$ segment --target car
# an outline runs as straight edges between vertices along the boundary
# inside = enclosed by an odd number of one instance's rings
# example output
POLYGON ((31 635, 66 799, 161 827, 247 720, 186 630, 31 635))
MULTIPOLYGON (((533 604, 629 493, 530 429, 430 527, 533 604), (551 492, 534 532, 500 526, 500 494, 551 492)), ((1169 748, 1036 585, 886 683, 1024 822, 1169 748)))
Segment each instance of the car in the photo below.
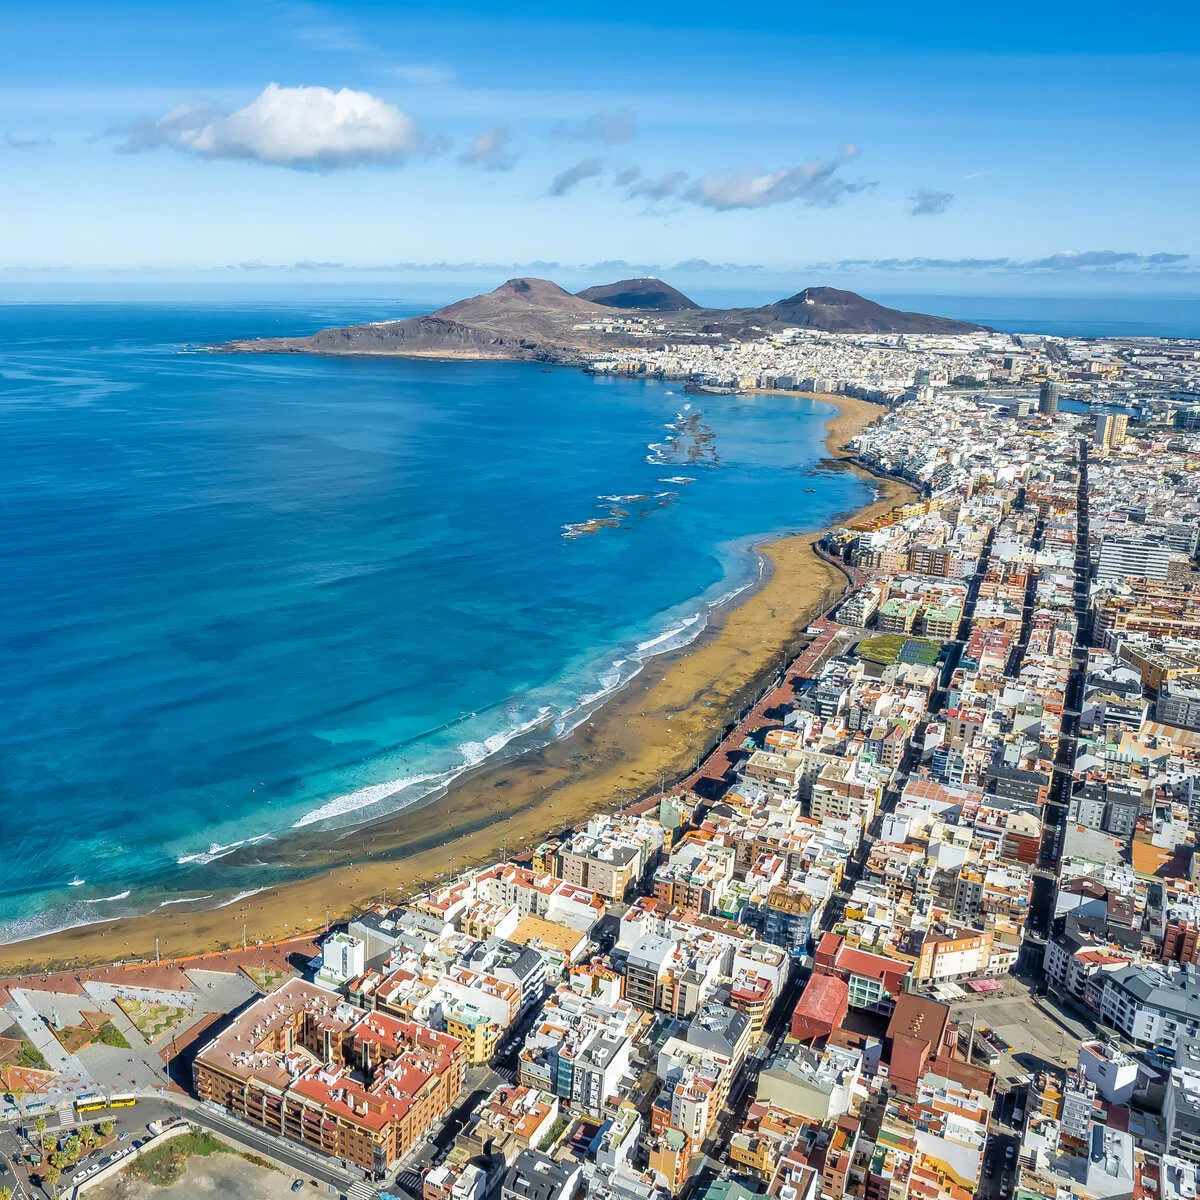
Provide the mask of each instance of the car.
POLYGON ((128 1131, 124 1131, 118 1136, 118 1141, 123 1142, 127 1140, 133 1135, 128 1131))
POLYGON ((1024 1120, 1024 1111, 1022 1107, 1018 1106, 1013 1109, 1013 1115, 1012 1119, 1014 1124, 1022 1124, 1024 1120))
POLYGON ((1004 1154, 1006 1161, 1010 1161, 1015 1158, 1016 1152, 1014 1147, 1011 1145, 1006 1146, 1004 1154))
POLYGON ((1009 1187, 1007 1183, 1002 1183, 999 1190, 999 1195, 1002 1200, 1007 1200, 1009 1193, 1009 1187))
POLYGON ((293 1182, 290 1189, 293 1193, 301 1191, 303 1188, 304 1184, 302 1179, 297 1178, 293 1182))

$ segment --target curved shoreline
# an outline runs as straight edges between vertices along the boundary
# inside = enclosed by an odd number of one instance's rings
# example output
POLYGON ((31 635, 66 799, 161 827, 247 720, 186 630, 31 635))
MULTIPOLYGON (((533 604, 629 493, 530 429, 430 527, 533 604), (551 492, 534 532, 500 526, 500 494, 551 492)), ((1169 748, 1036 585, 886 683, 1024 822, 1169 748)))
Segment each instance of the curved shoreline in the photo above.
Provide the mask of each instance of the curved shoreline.
MULTIPOLYGON (((222 907, 145 915, 67 930, 0 947, 0 970, 6 973, 153 957, 157 940, 164 956, 175 958, 240 944, 244 926, 249 942, 272 941, 315 929, 384 895, 394 898, 439 875, 513 854, 599 810, 630 802, 690 774, 698 758, 720 739, 726 723, 759 694, 786 656, 791 657, 806 626, 844 591, 845 576, 813 551, 822 531, 778 537, 758 547, 769 567, 759 585, 739 595, 736 603, 713 613, 709 625, 692 643, 649 660, 641 671, 572 732, 546 746, 497 763, 483 765, 423 801, 366 825, 308 833, 286 841, 287 861, 303 878, 223 901, 222 907)), ((840 450, 853 434, 882 414, 880 406, 840 396, 819 396, 839 411, 825 424, 828 453, 865 476, 840 450)), ((854 513, 855 518, 887 510, 912 494, 904 485, 874 477, 881 498, 854 513)))

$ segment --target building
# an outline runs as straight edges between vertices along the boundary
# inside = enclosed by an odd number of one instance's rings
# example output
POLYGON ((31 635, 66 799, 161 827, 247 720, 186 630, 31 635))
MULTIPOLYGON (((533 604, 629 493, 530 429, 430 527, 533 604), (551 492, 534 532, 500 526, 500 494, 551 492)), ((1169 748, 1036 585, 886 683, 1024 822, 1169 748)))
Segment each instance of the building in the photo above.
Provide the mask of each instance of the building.
POLYGON ((1179 683, 1171 683, 1160 687, 1154 708, 1155 721, 1180 728, 1200 731, 1200 688, 1179 683))
POLYGON ((493 1092, 474 1115, 457 1140, 460 1146, 473 1156, 489 1154, 500 1155, 511 1165, 522 1150, 538 1149, 547 1138, 559 1115, 559 1099, 553 1095, 520 1086, 501 1086, 493 1092))
POLYGON ((522 1150, 503 1177, 500 1194, 501 1200, 571 1200, 580 1181, 581 1165, 573 1160, 557 1161, 535 1150, 522 1150))
POLYGON ((1131 965, 1105 975, 1099 997, 1100 1018, 1141 1046, 1152 1047, 1162 1045, 1175 1049, 1182 1037, 1200 1035, 1200 975, 1188 965, 1178 969, 1131 965))
POLYGON ((1058 410, 1060 394, 1060 385, 1057 381, 1045 380, 1040 384, 1038 411, 1041 416, 1054 416, 1058 410))
POLYGON ((810 1042, 829 1037, 835 1029, 839 1028, 848 1011, 849 999, 849 986, 843 979, 831 974, 813 974, 808 981, 792 1015, 789 1032, 791 1038, 800 1042, 810 1042))
POLYGON ((1161 538, 1148 534, 1136 537, 1123 535, 1105 536, 1101 542, 1096 573, 1097 581, 1140 578, 1164 581, 1168 579, 1176 552, 1161 538))
POLYGON ((249 1007, 196 1055, 193 1066, 193 1086, 200 1099, 221 1105, 236 1117, 303 1144, 321 1154, 347 1160, 380 1177, 406 1155, 451 1108, 461 1089, 465 1057, 456 1038, 382 1013, 364 1011, 314 985, 293 978, 249 1007))
POLYGON ((1171 1073, 1163 1104, 1163 1120, 1168 1148, 1172 1154, 1194 1164, 1200 1164, 1200 1039, 1186 1038, 1177 1049, 1175 1066, 1171 1073))
POLYGON ((1093 443, 1097 447, 1110 448, 1124 444, 1127 434, 1128 416, 1124 414, 1103 412, 1096 415, 1093 443))
POLYGON ((783 1044, 770 1064, 759 1073, 756 1100, 820 1124, 833 1121, 850 1110, 854 1091, 862 1072, 862 1056, 859 1051, 828 1045, 820 1052, 800 1044, 788 1041, 783 1044))
POLYGON ((365 942, 361 939, 346 932, 334 932, 328 936, 322 946, 321 966, 316 978, 319 983, 337 990, 349 980, 362 974, 365 968, 366 957, 365 942))
POLYGON ((1078 1066, 1079 1072, 1087 1079, 1096 1084, 1098 1092, 1106 1102, 1128 1106, 1132 1098, 1138 1074, 1137 1063, 1111 1042, 1089 1041, 1082 1043, 1079 1051, 1078 1066))

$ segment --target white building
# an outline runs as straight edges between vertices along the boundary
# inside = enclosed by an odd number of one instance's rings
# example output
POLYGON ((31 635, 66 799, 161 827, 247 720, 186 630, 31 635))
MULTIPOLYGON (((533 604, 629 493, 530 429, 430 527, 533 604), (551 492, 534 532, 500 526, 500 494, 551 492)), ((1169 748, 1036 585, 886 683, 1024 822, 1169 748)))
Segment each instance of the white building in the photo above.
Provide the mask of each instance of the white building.
POLYGON ((1078 1059, 1078 1070, 1088 1079, 1096 1084, 1099 1093, 1106 1102, 1127 1105, 1132 1098, 1138 1073, 1137 1063, 1114 1044, 1100 1041, 1088 1041, 1081 1044, 1078 1059))
POLYGON ((321 966, 315 982, 336 989, 365 971, 366 952, 364 940, 347 933, 336 932, 327 937, 322 947, 321 966))

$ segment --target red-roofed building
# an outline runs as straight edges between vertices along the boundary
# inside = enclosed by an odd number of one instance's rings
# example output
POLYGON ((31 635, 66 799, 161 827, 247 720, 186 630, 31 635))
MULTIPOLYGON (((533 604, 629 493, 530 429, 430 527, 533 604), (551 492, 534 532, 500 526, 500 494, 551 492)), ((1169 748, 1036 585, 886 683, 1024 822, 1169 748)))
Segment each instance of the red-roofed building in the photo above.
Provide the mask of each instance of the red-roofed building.
POLYGON ((368 1012, 301 980, 291 980, 254 1004, 197 1054, 193 1069, 195 1090, 200 1099, 214 1101, 244 1120, 307 1145, 321 1153, 350 1161, 379 1176, 403 1157, 449 1109, 461 1089, 465 1059, 459 1039, 381 1012, 368 1012))
POLYGON ((935 1059, 949 1056, 957 1033, 949 1020, 950 1009, 946 1004, 911 993, 904 993, 898 999, 887 1030, 886 1041, 889 1066, 889 1080, 903 1091, 914 1093, 918 1082, 935 1059))
POLYGON ((812 975, 792 1015, 790 1027, 790 1037, 799 1041, 809 1043, 821 1038, 826 1038, 841 1024, 847 1013, 849 996, 849 985, 840 976, 833 974, 817 973, 812 975))
POLYGON ((890 1012, 894 1002, 904 991, 904 980, 911 974, 913 964, 848 946, 840 935, 826 932, 818 945, 814 959, 814 973, 835 975, 848 983, 848 1006, 886 1013, 890 1012))

